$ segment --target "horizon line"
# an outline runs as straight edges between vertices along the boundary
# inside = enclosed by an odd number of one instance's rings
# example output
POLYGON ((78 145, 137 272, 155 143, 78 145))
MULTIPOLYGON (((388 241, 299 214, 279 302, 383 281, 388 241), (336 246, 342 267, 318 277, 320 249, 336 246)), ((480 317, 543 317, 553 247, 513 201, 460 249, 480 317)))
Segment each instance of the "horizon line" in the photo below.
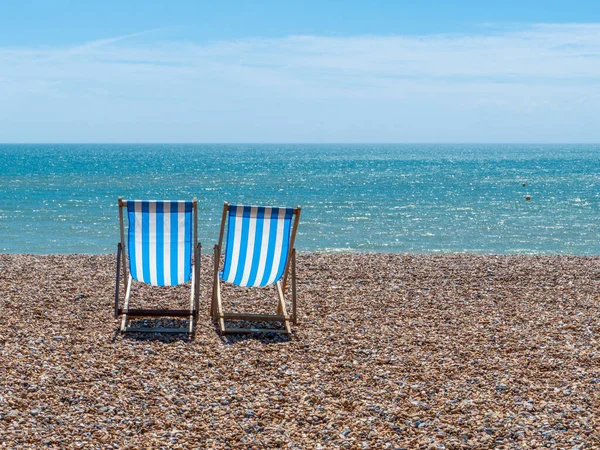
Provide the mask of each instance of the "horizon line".
POLYGON ((508 141, 504 142, 498 141, 467 141, 427 142, 423 141, 411 142, 378 142, 374 141, 356 142, 318 142, 314 141, 306 142, 260 142, 256 141, 244 142, 240 141, 226 142, 127 142, 122 142, 0 142, 0 145, 600 145, 600 142, 585 141, 577 142, 545 142, 539 141, 526 142, 508 141))

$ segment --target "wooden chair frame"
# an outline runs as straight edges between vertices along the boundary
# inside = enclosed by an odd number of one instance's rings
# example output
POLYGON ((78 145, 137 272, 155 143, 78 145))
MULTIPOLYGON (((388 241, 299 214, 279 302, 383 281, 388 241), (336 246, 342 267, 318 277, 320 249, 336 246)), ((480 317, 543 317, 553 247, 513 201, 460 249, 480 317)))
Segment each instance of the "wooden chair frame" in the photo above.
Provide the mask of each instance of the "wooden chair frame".
POLYGON ((225 226, 230 206, 226 201, 224 204, 218 244, 214 245, 214 261, 213 288, 210 315, 217 324, 221 335, 264 332, 291 334, 290 322, 297 325, 296 266, 296 252, 294 246, 297 229, 301 211, 301 207, 294 208, 294 219, 292 227, 289 248, 283 278, 275 283, 278 299, 277 314, 254 314, 225 312, 222 305, 221 288, 221 281, 219 275, 219 269, 225 226), (226 327, 225 320, 234 321, 260 321, 283 322, 283 329, 250 328, 236 328, 226 327), (290 268, 291 270, 292 304, 292 313, 291 317, 287 312, 284 295, 287 285, 290 268))
POLYGON ((123 209, 127 207, 127 201, 119 197, 120 242, 118 246, 114 314, 115 320, 121 316, 120 332, 185 333, 193 334, 195 330, 195 319, 197 320, 199 309, 199 282, 201 250, 202 246, 198 241, 198 227, 197 198, 193 198, 193 226, 192 271, 190 305, 190 309, 135 309, 129 308, 133 280, 127 269, 127 250, 125 239, 123 209), (189 328, 165 328, 127 327, 127 321, 132 318, 147 318, 149 317, 157 318, 162 317, 189 317, 189 328), (125 293, 126 291, 123 309, 119 307, 119 288, 121 273, 123 278, 125 293))

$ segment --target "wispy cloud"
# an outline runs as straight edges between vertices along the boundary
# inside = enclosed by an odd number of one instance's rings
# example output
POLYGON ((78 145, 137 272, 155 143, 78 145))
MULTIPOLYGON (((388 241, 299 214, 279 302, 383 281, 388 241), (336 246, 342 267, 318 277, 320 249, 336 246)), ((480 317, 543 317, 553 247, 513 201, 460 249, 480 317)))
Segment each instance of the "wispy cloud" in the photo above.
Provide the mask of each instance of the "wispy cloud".
MULTIPOLYGON (((537 24, 487 28, 479 35, 448 34, 413 36, 404 35, 339 37, 297 36, 275 39, 250 39, 199 44, 192 42, 136 42, 133 38, 156 31, 152 30, 61 48, 0 48, 0 99, 5 105, 21 101, 31 105, 48 103, 42 97, 60 99, 71 108, 85 108, 81 103, 111 105, 149 118, 147 108, 155 107, 181 114, 181 121, 189 124, 195 111, 197 122, 205 119, 206 111, 223 111, 222 117, 237 118, 234 111, 248 113, 258 106, 269 109, 273 114, 265 114, 265 120, 276 120, 281 108, 296 107, 289 116, 309 122, 322 111, 338 112, 337 117, 330 118, 339 131, 365 121, 375 121, 374 112, 379 109, 380 121, 388 135, 393 123, 387 116, 397 107, 413 110, 413 115, 400 113, 402 120, 421 130, 427 129, 414 121, 428 122, 427 117, 436 117, 436 108, 446 116, 459 113, 464 115, 463 131, 475 123, 482 111, 492 119, 507 123, 509 113, 540 117, 535 123, 538 134, 543 131, 542 120, 557 120, 561 113, 586 116, 598 112, 600 96, 600 24, 537 24)), ((581 127, 569 126, 569 136, 581 131, 581 127)), ((456 124, 458 117, 451 117, 450 123, 456 124)))
POLYGON ((163 28, 156 28, 154 29, 146 30, 142 31, 104 39, 100 39, 84 43, 84 44, 74 46, 69 48, 68 51, 69 54, 79 54, 88 52, 94 49, 137 37, 154 33, 165 29, 163 28))

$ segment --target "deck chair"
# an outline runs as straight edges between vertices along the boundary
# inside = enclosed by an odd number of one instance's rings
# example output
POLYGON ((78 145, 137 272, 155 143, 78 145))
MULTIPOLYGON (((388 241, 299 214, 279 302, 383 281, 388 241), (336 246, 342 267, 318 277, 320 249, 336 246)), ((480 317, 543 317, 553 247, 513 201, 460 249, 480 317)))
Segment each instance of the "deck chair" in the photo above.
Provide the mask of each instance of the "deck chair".
POLYGON ((218 244, 214 248, 214 267, 213 290, 211 306, 211 315, 218 324, 221 334, 229 334, 263 332, 291 333, 290 322, 297 324, 296 285, 296 268, 294 244, 301 208, 284 208, 230 205, 225 202, 223 210, 222 220, 218 244), (245 314, 224 312, 221 297, 221 281, 240 286, 255 287, 275 284, 278 297, 277 314, 245 314), (237 328, 229 328, 224 325, 226 321, 274 321, 283 323, 283 329, 237 328), (292 317, 287 312, 284 297, 290 267, 291 269, 292 304, 292 317), (226 223, 227 231, 223 270, 219 271, 220 259, 226 223))
POLYGON ((123 200, 120 196, 119 201, 120 237, 121 241, 118 245, 116 287, 114 313, 115 318, 121 316, 121 331, 176 333, 187 332, 191 334, 194 330, 193 324, 198 314, 200 255, 201 247, 197 240, 197 200, 187 201, 171 201, 123 200), (190 309, 133 309, 129 308, 133 280, 156 286, 173 286, 188 282, 191 277, 190 309), (128 319, 143 317, 189 317, 189 328, 138 328, 128 327, 128 319), (125 285, 125 296, 123 308, 119 308, 119 289, 121 272, 125 285), (125 242, 124 210, 127 211, 128 223, 127 246, 125 242))

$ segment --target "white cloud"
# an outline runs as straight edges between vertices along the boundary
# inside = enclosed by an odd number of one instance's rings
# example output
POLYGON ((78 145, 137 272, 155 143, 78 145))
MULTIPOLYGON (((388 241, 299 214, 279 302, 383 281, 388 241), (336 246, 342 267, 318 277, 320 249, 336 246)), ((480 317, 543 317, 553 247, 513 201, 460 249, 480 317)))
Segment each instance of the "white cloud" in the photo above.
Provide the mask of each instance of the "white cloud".
POLYGON ((64 48, 0 48, 0 141, 27 140, 26 125, 35 125, 40 140, 255 141, 489 141, 600 140, 600 132, 594 118, 600 111, 600 24, 541 24, 500 29, 488 28, 480 35, 372 36, 338 37, 298 36, 276 39, 252 39, 201 44, 186 42, 137 42, 138 33, 64 48), (68 125, 78 123, 75 131, 68 125))

